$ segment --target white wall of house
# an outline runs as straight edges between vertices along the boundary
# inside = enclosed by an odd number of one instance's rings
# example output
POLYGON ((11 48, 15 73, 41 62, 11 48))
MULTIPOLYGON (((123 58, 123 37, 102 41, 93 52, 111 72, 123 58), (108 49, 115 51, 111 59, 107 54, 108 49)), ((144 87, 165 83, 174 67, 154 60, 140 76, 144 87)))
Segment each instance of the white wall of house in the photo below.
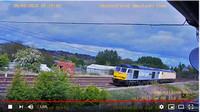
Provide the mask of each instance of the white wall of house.
POLYGON ((100 65, 96 64, 92 64, 86 67, 88 68, 86 69, 87 73, 91 73, 100 74, 109 75, 109 72, 112 68, 114 71, 115 67, 113 66, 100 65))
POLYGON ((40 64, 40 71, 51 71, 51 69, 46 66, 48 65, 44 64, 40 64))

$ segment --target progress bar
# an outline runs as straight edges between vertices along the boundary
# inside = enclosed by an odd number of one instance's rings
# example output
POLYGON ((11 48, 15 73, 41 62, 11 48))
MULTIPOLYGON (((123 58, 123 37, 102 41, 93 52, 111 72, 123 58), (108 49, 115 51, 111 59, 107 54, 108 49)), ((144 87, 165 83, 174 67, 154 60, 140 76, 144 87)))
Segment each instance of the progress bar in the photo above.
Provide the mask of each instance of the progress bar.
POLYGON ((108 103, 123 102, 145 102, 149 103, 154 102, 161 102, 165 103, 172 102, 197 102, 195 101, 3 101, 6 103, 27 103, 25 102, 29 103, 27 102, 36 103, 40 103, 44 102, 49 103, 80 103, 95 102, 99 102, 108 103))

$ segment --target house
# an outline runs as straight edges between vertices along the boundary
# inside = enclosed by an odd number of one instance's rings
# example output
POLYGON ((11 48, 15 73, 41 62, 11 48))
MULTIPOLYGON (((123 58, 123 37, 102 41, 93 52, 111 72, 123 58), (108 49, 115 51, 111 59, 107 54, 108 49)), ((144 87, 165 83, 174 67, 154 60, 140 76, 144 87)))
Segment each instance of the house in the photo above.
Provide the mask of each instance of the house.
POLYGON ((49 68, 48 68, 46 64, 40 64, 40 71, 53 71, 49 68))
POLYGON ((86 69, 87 73, 92 73, 106 75, 113 75, 111 74, 110 74, 110 70, 115 70, 115 67, 113 66, 100 65, 96 64, 92 64, 86 67, 88 68, 86 69))
POLYGON ((185 67, 185 69, 184 67, 182 71, 189 71, 189 69, 185 67))

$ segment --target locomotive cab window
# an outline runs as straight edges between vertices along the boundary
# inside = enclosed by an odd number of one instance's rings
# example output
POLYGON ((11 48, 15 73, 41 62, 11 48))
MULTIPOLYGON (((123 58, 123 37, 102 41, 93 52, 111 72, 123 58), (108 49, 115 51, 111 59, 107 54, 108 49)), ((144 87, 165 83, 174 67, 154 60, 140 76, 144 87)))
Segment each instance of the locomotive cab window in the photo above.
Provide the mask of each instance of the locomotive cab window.
POLYGON ((122 73, 126 73, 127 69, 126 68, 122 68, 121 71, 122 73))
POLYGON ((116 71, 118 72, 122 69, 120 67, 116 67, 116 71))

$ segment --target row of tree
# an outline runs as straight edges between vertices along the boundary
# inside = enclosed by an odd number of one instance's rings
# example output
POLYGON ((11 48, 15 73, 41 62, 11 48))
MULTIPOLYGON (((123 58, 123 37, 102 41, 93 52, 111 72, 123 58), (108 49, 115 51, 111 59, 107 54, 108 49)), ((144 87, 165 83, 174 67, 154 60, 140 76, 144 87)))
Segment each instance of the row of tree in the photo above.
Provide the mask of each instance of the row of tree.
POLYGON ((187 78, 198 79, 199 77, 199 72, 196 70, 191 66, 190 65, 186 66, 184 65, 186 64, 179 63, 179 65, 175 67, 171 67, 170 69, 176 72, 178 78, 187 78))
MULTIPOLYGON (((41 56, 40 63, 44 63, 48 65, 47 66, 51 67, 54 63, 54 60, 50 53, 51 52, 49 52, 45 50, 40 50, 40 51, 36 49, 33 49, 33 47, 29 47, 24 45, 19 42, 8 42, 10 43, 5 43, 0 45, 0 52, 1 56, 3 54, 7 54, 7 56, 10 61, 11 62, 15 62, 13 61, 21 60, 17 57, 21 57, 25 60, 23 61, 28 60, 24 58, 26 58, 31 59, 29 58, 34 59, 33 55, 28 53, 34 53, 39 54, 40 58, 41 56), (28 55, 28 56, 25 55, 29 54, 28 55), (27 57, 30 56, 32 57, 27 57), (15 59, 18 58, 17 60, 15 59)), ((29 61, 27 62, 31 62, 31 63, 33 62, 29 61)), ((30 64, 29 66, 31 66, 30 64)))
POLYGON ((97 56, 96 57, 96 63, 99 64, 104 65, 108 65, 115 66, 119 64, 139 65, 144 66, 155 68, 168 69, 175 71, 177 73, 177 77, 180 78, 193 78, 198 79, 198 76, 199 72, 195 70, 192 66, 185 66, 185 65, 180 63, 178 66, 174 67, 170 67, 163 63, 161 59, 159 58, 147 56, 148 57, 141 57, 137 59, 139 60, 133 61, 133 60, 128 58, 124 59, 121 59, 120 55, 119 57, 116 51, 110 50, 105 50, 100 52, 99 52, 97 56))
MULTIPOLYGON (((60 73, 57 71, 54 72, 41 72, 35 80, 35 82, 33 86, 32 87, 28 85, 26 78, 24 79, 26 80, 22 80, 24 76, 22 76, 19 71, 15 75, 13 80, 11 86, 7 89, 6 100, 11 101, 103 101, 108 100, 109 96, 109 92, 103 89, 101 90, 100 91, 98 87, 90 85, 86 88, 82 88, 79 86, 75 86, 71 85, 70 80, 70 79, 66 77, 66 73, 60 73)), ((69 104, 71 103, 47 103, 48 107, 51 106, 55 107, 56 106, 71 106, 75 107, 92 105, 96 104, 100 104, 98 103, 78 103, 71 105, 69 104)))
POLYGON ((97 64, 108 65, 118 65, 120 63, 120 59, 121 59, 118 55, 117 51, 109 50, 105 49, 107 50, 101 51, 99 52, 96 57, 96 62, 97 64))
MULTIPOLYGON (((140 65, 149 67, 165 69, 169 69, 169 67, 163 63, 161 59, 159 58, 147 56, 148 57, 141 57, 137 59, 139 60, 134 61, 128 58, 124 59, 123 59, 118 55, 117 51, 111 50, 107 50, 101 51, 97 54, 96 59, 86 63, 86 61, 77 58, 75 54, 69 57, 68 56, 64 56, 52 57, 50 53, 51 52, 49 52, 45 50, 40 50, 40 51, 32 47, 26 47, 18 43, 7 43, 0 47, 2 48, 2 49, 0 53, 4 53, 4 54, 0 56, 0 69, 2 69, 5 67, 7 67, 10 61, 14 61, 18 62, 17 66, 15 67, 20 68, 22 68, 26 70, 31 70, 35 72, 39 72, 41 63, 44 63, 51 67, 54 65, 54 60, 61 61, 67 61, 74 62, 76 66, 77 67, 81 67, 86 68, 86 66, 90 64, 95 63, 103 65, 108 65, 115 66, 119 64, 140 65), (14 46, 15 47, 17 48, 15 50, 14 46), (3 48, 7 47, 6 48, 6 49, 3 48)), ((177 72, 177 76, 182 77, 197 77, 198 72, 191 67, 192 66, 187 66, 187 67, 183 64, 180 63, 177 67, 170 67, 170 69, 175 71, 177 72), (186 75, 188 74, 194 74, 192 75, 186 75), (183 70, 186 69, 188 70, 183 70)))
POLYGON ((50 52, 44 49, 39 50, 34 48, 35 47, 29 47, 25 46, 20 43, 4 43, 6 44, 2 44, 0 48, 0 69, 4 69, 3 68, 8 66, 9 62, 18 62, 16 68, 22 68, 25 70, 30 70, 34 72, 39 72, 41 63, 46 64, 47 64, 48 67, 50 67, 54 66, 55 61, 61 61, 70 62, 74 62, 77 68, 78 67, 85 67, 85 69, 87 65, 83 59, 78 59, 75 54, 69 57, 67 55, 65 56, 61 56, 53 57, 50 52))
POLYGON ((138 60, 136 61, 134 61, 128 58, 124 59, 121 59, 120 55, 119 57, 117 51, 109 50, 105 49, 107 50, 101 51, 99 52, 96 57, 96 63, 99 64, 104 65, 108 65, 115 66, 119 64, 125 64, 136 65, 140 65, 156 68, 169 69, 169 67, 163 63, 161 59, 160 58, 152 57, 149 56, 145 57, 138 58, 138 60))
POLYGON ((94 60, 90 60, 90 62, 87 62, 82 59, 78 59, 75 54, 69 57, 66 55, 67 56, 62 56, 52 57, 50 53, 46 50, 43 49, 41 50, 40 51, 32 47, 31 48, 23 45, 19 43, 6 43, 1 46, 1 53, 7 53, 8 55, 8 59, 11 61, 15 61, 19 62, 19 63, 18 67, 22 67, 25 69, 33 70, 34 71, 38 72, 39 68, 39 63, 43 63, 47 64, 48 67, 52 67, 54 64, 54 62, 55 60, 60 61, 70 61, 75 63, 76 67, 80 67, 87 68, 85 67, 89 64, 95 63, 103 65, 108 65, 115 66, 119 64, 129 64, 140 65, 157 68, 169 69, 169 67, 164 64, 163 63, 161 59, 153 57, 142 57, 135 61, 132 60, 127 58, 128 59, 120 59, 122 58, 118 55, 117 51, 112 50, 108 50, 100 51, 97 55, 95 61, 94 60))
MULTIPOLYGON (((61 61, 70 62, 74 62, 76 65, 76 67, 86 67, 87 64, 86 61, 80 58, 77 58, 77 56, 80 57, 83 55, 79 56, 79 54, 69 55, 71 56, 65 55, 61 55, 53 57, 51 53, 52 52, 44 49, 35 49, 33 50, 33 47, 29 47, 24 45, 19 42, 11 42, 9 43, 5 43, 0 45, 0 55, 7 54, 8 58, 11 61, 9 62, 17 61, 16 59, 16 55, 18 55, 20 57, 19 55, 25 55, 31 52, 30 50, 31 50, 36 53, 37 52, 38 52, 41 58, 40 63, 48 64, 47 65, 48 67, 52 67, 54 65, 55 61, 61 61), (31 48, 32 48, 32 49, 28 49, 31 48)), ((91 62, 95 62, 92 60, 91 58, 91 62)), ((53 52, 56 53, 56 51, 53 52)))

